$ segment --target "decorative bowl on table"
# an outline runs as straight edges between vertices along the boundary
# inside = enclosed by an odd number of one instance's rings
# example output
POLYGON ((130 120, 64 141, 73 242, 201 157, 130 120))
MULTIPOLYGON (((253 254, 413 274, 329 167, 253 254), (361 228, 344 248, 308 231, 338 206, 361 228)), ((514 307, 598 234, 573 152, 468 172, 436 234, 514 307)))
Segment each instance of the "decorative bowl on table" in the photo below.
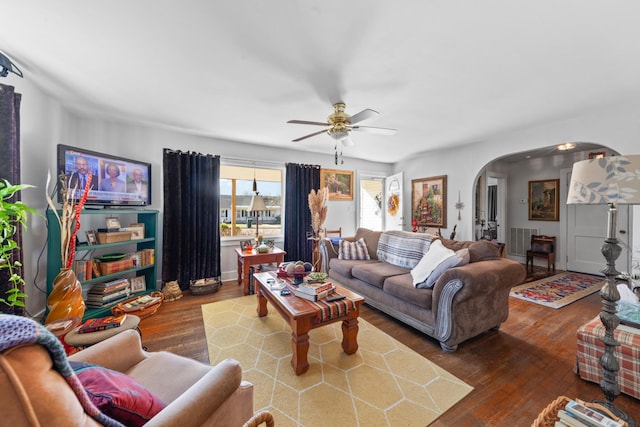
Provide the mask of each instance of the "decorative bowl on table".
POLYGON ((293 285, 299 285, 304 282, 304 278, 310 274, 312 272, 308 271, 301 271, 303 272, 299 272, 287 273, 289 277, 293 279, 292 282, 293 285))

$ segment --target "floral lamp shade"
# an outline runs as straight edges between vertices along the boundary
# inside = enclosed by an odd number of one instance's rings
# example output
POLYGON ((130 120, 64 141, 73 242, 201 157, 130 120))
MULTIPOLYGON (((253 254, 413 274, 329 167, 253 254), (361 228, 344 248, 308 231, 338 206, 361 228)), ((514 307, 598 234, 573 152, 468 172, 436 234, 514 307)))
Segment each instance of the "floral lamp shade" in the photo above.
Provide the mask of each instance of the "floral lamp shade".
POLYGON ((640 204, 640 155, 630 155, 628 156, 615 156, 581 161, 574 164, 567 199, 567 204, 612 204, 616 205, 625 204, 640 204))

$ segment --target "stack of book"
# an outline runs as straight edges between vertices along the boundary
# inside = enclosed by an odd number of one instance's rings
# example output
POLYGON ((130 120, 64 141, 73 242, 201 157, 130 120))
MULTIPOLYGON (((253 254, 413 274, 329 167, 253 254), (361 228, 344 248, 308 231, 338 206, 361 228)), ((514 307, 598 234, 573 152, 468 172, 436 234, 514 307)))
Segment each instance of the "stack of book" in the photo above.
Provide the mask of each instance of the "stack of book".
POLYGON ((558 416, 559 420, 555 422, 555 427, 563 427, 567 426, 574 427, 622 427, 622 424, 605 415, 578 402, 571 400, 566 404, 565 408, 558 411, 558 416))
POLYGON ((312 301, 317 301, 321 299, 325 298, 331 294, 335 291, 335 287, 332 283, 328 282, 322 283, 310 283, 304 282, 301 284, 297 286, 299 287, 292 289, 295 296, 306 299, 312 301))
POLYGON ((118 316, 108 316, 100 318, 93 319, 89 319, 82 324, 78 329, 77 333, 84 333, 95 332, 113 328, 121 326, 124 322, 126 318, 127 314, 123 314, 118 316))
POLYGON ((129 280, 125 278, 121 278, 107 282, 96 284, 91 287, 87 294, 87 298, 85 302, 88 307, 97 308, 120 302, 128 298, 130 294, 130 285, 129 280))

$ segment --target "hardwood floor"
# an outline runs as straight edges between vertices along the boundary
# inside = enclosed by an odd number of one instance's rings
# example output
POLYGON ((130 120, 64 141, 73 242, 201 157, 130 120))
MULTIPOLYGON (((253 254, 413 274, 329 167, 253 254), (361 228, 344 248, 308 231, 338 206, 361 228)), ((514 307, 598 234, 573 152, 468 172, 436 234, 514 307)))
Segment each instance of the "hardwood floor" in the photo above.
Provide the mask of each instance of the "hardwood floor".
MULTIPOLYGON (((580 379, 573 371, 576 352, 576 332, 579 326, 596 316, 600 310, 600 296, 596 293, 566 307, 556 310, 510 297, 510 315, 499 331, 491 331, 461 344, 456 353, 443 353, 437 341, 366 305, 361 308, 361 317, 475 388, 473 392, 438 419, 432 426, 530 426, 540 412, 559 395, 586 400, 603 399, 599 385, 580 379)), ((242 296, 242 289, 233 282, 227 282, 214 294, 198 296, 185 295, 181 300, 163 303, 157 313, 141 322, 143 342, 150 351, 166 350, 208 363, 208 357, 200 305, 242 296)), ((640 423, 640 401, 621 393, 614 403, 640 423)))

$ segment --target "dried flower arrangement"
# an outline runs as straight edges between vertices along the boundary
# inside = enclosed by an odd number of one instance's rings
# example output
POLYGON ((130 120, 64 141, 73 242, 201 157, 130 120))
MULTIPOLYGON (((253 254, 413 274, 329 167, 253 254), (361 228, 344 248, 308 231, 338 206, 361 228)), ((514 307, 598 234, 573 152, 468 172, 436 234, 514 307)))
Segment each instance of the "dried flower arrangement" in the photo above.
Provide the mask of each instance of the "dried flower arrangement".
POLYGON ((314 238, 319 238, 327 215, 327 209, 326 202, 328 199, 328 189, 325 187, 317 190, 312 189, 308 196, 308 203, 312 218, 311 219, 311 226, 314 234, 314 238))
MULTIPOLYGON (((68 187, 68 183, 67 176, 63 175, 59 177, 60 191, 63 195, 61 213, 59 214, 51 198, 47 195, 47 202, 54 213, 60 226, 61 238, 61 255, 63 268, 70 269, 73 263, 77 233, 80 228, 80 214, 87 198, 93 175, 89 173, 82 196, 76 201, 74 196, 77 192, 77 187, 72 189, 68 187)), ((47 187, 48 189, 51 177, 49 172, 47 179, 47 187)))

